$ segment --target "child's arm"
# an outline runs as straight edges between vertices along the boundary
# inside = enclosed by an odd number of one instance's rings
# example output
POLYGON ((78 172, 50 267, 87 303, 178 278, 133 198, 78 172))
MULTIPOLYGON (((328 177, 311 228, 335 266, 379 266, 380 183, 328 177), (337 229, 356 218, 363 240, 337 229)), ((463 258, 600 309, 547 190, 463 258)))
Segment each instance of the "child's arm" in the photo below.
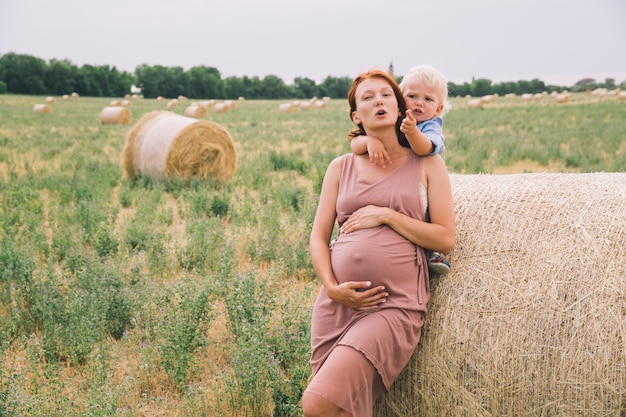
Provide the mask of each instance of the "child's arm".
POLYGON ((367 152, 371 163, 384 168, 387 164, 391 164, 392 162, 389 155, 381 141, 378 138, 371 136, 360 135, 353 138, 350 143, 352 152, 356 154, 363 154, 367 152))
POLYGON ((404 133, 413 151, 417 154, 423 156, 429 155, 435 150, 435 146, 432 141, 417 128, 417 124, 411 110, 406 110, 406 116, 402 122, 400 130, 404 133))

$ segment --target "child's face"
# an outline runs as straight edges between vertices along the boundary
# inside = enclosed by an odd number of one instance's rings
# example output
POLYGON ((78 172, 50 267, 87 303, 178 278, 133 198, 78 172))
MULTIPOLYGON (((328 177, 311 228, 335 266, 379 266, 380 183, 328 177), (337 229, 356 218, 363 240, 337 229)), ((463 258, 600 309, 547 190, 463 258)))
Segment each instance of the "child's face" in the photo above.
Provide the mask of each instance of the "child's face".
POLYGON ((431 119, 438 115, 443 110, 443 103, 438 102, 440 93, 436 87, 432 86, 428 86, 418 77, 413 77, 405 84, 403 93, 407 106, 412 112, 418 123, 431 119))

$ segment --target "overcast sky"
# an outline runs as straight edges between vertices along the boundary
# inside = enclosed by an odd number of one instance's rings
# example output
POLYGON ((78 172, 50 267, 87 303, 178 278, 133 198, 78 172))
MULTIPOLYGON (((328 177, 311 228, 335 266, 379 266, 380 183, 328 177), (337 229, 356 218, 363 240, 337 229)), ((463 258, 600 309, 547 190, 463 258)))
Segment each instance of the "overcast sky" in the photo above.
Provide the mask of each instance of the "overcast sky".
POLYGON ((352 77, 371 67, 387 68, 392 61, 396 75, 404 75, 413 65, 434 64, 454 83, 471 82, 472 77, 489 79, 494 82, 539 79, 547 83, 569 86, 588 76, 602 82, 608 76, 619 82, 626 80, 626 0, 401 0, 120 0, 0 0, 0 54, 11 52, 31 55, 47 61, 51 59, 68 60, 76 65, 109 65, 132 73, 140 64, 189 67, 202 65, 217 68, 223 77, 276 75, 289 84, 296 76, 310 78, 319 82, 327 76, 352 77))

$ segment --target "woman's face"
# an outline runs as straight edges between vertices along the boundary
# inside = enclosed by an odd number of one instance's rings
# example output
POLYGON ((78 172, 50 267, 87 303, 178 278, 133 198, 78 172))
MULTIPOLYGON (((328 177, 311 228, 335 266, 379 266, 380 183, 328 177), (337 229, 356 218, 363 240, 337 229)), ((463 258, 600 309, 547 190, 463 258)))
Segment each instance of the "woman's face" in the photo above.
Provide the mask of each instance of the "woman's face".
POLYGON ((355 98, 356 110, 352 114, 352 119, 355 124, 362 124, 365 129, 375 129, 380 127, 395 126, 400 114, 398 103, 393 89, 386 80, 379 78, 370 78, 362 81, 356 89, 355 98))

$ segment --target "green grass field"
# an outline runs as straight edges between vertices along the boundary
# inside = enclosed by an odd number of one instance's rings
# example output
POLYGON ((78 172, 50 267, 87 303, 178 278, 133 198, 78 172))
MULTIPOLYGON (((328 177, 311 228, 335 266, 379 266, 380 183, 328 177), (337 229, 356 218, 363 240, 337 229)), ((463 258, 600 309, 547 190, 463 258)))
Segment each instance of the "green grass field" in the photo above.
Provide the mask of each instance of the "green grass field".
MULTIPOLYGON (((325 168, 332 158, 350 150, 345 134, 352 128, 346 100, 329 101, 327 108, 279 114, 279 101, 241 101, 228 113, 209 112, 207 118, 227 128, 235 143, 239 163, 233 180, 221 187, 208 181, 170 182, 140 178, 136 183, 122 177, 121 162, 126 133, 146 112, 167 109, 163 101, 137 99, 132 103, 132 125, 101 125, 98 114, 112 99, 81 98, 68 100, 57 99, 50 114, 33 113, 33 104, 44 102, 44 97, 0 95, 0 358, 0 416, 300 416, 298 402, 308 377, 309 314, 318 285, 308 255, 308 237, 325 168)), ((501 97, 479 109, 468 109, 465 99, 452 99, 452 110, 445 116, 446 160, 451 173, 589 172, 626 170, 626 102, 615 97, 574 94, 567 104, 556 104, 552 96, 526 103, 519 97, 501 97)), ((182 114, 189 101, 169 110, 182 114)))

